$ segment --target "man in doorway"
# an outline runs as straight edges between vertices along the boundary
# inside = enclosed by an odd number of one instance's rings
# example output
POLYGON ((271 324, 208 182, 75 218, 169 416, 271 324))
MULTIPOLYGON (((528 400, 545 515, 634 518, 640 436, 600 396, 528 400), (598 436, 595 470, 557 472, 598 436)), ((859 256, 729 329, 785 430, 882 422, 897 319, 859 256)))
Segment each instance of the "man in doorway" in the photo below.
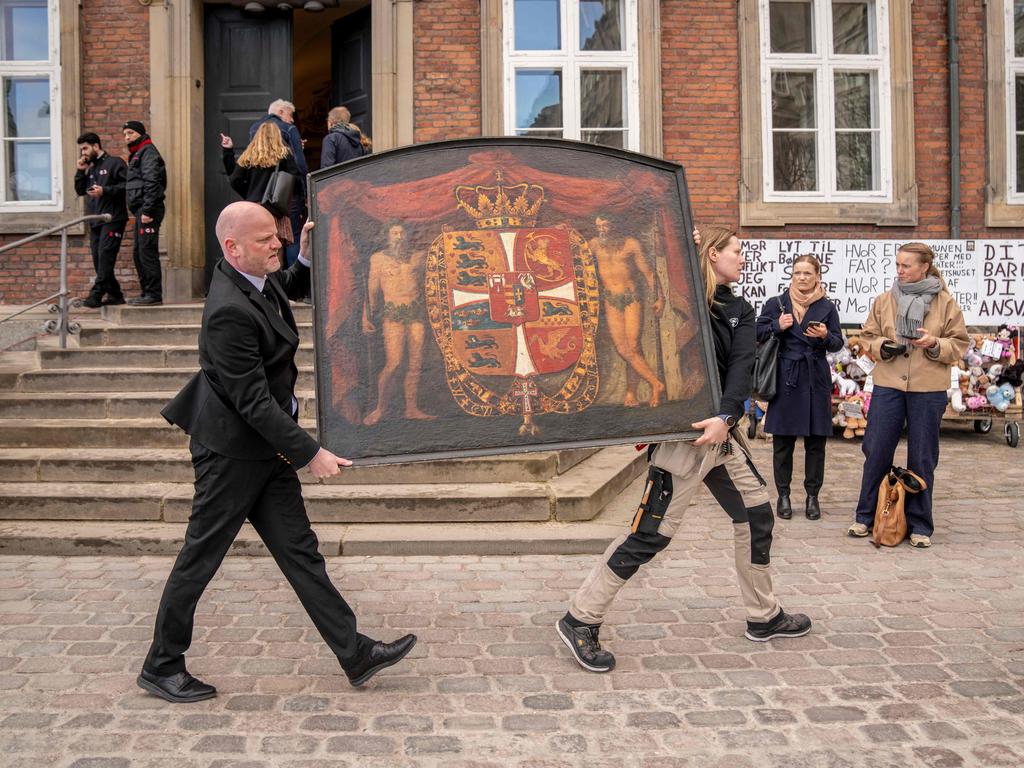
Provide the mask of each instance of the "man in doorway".
POLYGON ((642 296, 654 297, 652 308, 657 318, 662 315, 664 301, 658 279, 642 252, 640 244, 635 238, 619 234, 608 214, 599 214, 595 220, 597 235, 589 241, 589 246, 596 258, 606 321, 615 349, 626 365, 626 389, 623 404, 627 407, 638 407, 637 388, 640 378, 647 382, 651 390, 648 406, 655 407, 660 404, 665 392, 665 386, 648 364, 641 349, 641 339, 644 321, 642 296), (637 274, 643 280, 645 290, 641 293, 637 274))
POLYGON ((424 279, 425 258, 423 253, 412 249, 407 242, 404 225, 393 222, 386 227, 387 246, 371 255, 368 283, 368 296, 363 318, 363 331, 371 335, 377 328, 375 321, 379 314, 385 354, 384 365, 378 376, 377 399, 376 407, 364 420, 364 424, 371 426, 379 422, 385 412, 392 380, 407 355, 404 386, 405 408, 404 414, 406 419, 430 419, 434 417, 420 410, 417 401, 425 336, 424 307, 421 291, 424 279))
POLYGON ((305 180, 308 173, 308 168, 303 150, 304 143, 294 122, 296 109, 292 102, 278 98, 269 105, 268 114, 250 126, 249 135, 250 142, 261 124, 269 121, 274 123, 280 130, 285 144, 291 151, 299 171, 298 184, 292 198, 289 211, 289 219, 292 227, 294 240, 293 244, 286 246, 285 253, 288 265, 293 264, 298 254, 300 233, 304 219, 304 212, 306 200, 305 180))
MULTIPOLYGON (((304 505, 297 468, 308 468, 317 479, 333 476, 352 463, 324 449, 297 423, 298 405, 293 393, 298 373, 294 360, 300 341, 288 300, 304 296, 310 281, 309 261, 302 257, 281 273, 275 219, 261 205, 236 201, 221 212, 215 230, 224 258, 216 264, 204 310, 199 339, 201 369, 161 413, 191 436, 190 448, 195 475, 195 494, 184 543, 169 576, 156 617, 153 642, 136 683, 151 693, 173 703, 196 702, 216 696, 216 689, 194 678, 186 669, 184 653, 190 646, 196 605, 246 519, 250 521, 297 594, 317 630, 338 659, 352 686, 360 686, 381 670, 400 661, 415 645, 416 635, 407 635, 393 643, 378 642, 356 631, 356 615, 331 583, 304 505)), ((311 222, 301 233, 301 253, 310 254, 311 222)))
POLYGON ((79 153, 74 184, 77 195, 86 197, 85 211, 88 215, 110 214, 110 222, 90 221, 89 238, 96 278, 89 295, 82 303, 86 307, 97 308, 103 305, 120 305, 126 303, 115 273, 115 266, 128 218, 125 198, 127 166, 122 158, 111 155, 103 150, 99 136, 92 132, 85 132, 77 138, 79 153))
POLYGON ((133 256, 140 283, 142 296, 128 300, 132 305, 147 306, 162 304, 162 278, 158 247, 160 226, 165 214, 165 196, 167 181, 165 165, 161 155, 147 133, 143 122, 129 119, 123 126, 123 134, 130 153, 127 170, 126 185, 126 201, 129 210, 136 219, 133 249, 133 256))

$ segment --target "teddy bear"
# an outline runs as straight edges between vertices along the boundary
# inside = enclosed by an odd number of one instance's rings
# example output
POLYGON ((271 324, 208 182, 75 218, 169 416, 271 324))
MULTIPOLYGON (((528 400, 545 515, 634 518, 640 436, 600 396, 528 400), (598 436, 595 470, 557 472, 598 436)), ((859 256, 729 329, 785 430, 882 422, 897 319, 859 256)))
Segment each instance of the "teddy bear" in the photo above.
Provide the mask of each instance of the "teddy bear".
POLYGON ((996 378, 995 383, 998 385, 1009 384, 1015 387, 1021 387, 1024 376, 1024 360, 1017 360, 1014 364, 1006 365, 996 378))
POLYGON ((955 366, 951 369, 956 372, 958 380, 957 386, 949 388, 948 393, 950 405, 955 413, 963 413, 967 408, 965 400, 968 396, 970 380, 970 372, 955 366))
POLYGON ((972 395, 967 400, 967 408, 970 410, 977 410, 988 405, 988 401, 985 396, 977 395, 972 395))
POLYGON ((986 390, 986 396, 990 404, 999 412, 1005 413, 1009 406, 1013 402, 1015 395, 1015 390, 1011 385, 1005 384, 1001 386, 997 386, 993 384, 986 390))
MULTIPOLYGON (((843 403, 856 404, 860 405, 860 416, 853 416, 846 412, 843 437, 847 439, 851 439, 855 436, 863 436, 867 425, 865 402, 865 395, 858 393, 845 399, 843 403)), ((839 411, 843 411, 842 405, 839 411)))

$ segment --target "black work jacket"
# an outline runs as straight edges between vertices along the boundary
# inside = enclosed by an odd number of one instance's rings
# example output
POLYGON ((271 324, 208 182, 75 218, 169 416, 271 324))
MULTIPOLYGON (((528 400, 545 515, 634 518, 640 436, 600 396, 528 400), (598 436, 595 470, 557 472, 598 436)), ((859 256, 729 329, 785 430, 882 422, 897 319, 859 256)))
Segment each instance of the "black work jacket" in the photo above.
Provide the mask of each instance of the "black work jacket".
MULTIPOLYGON (((84 170, 77 169, 73 185, 77 194, 85 197, 85 211, 87 215, 107 214, 111 216, 111 224, 126 222, 128 217, 126 206, 126 180, 127 166, 122 158, 105 153, 84 170), (86 195, 87 190, 96 184, 104 191, 100 197, 94 198, 86 195)), ((95 227, 103 226, 103 221, 93 221, 90 226, 95 227)))

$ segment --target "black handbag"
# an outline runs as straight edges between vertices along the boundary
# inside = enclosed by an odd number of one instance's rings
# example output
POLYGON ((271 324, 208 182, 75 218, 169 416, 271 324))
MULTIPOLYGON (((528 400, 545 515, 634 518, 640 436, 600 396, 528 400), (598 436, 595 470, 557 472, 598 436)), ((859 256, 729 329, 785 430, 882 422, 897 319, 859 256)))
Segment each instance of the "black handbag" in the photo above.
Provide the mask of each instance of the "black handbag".
MULTIPOLYGON (((777 364, 780 345, 779 336, 773 333, 769 338, 759 344, 756 353, 753 371, 752 392, 753 397, 760 400, 769 401, 775 397, 777 389, 777 364)), ((779 299, 780 314, 785 311, 781 301, 779 299)))
POLYGON ((292 174, 282 170, 280 161, 277 167, 271 175, 262 197, 261 205, 276 217, 283 217, 289 214, 290 201, 295 185, 296 177, 292 174))

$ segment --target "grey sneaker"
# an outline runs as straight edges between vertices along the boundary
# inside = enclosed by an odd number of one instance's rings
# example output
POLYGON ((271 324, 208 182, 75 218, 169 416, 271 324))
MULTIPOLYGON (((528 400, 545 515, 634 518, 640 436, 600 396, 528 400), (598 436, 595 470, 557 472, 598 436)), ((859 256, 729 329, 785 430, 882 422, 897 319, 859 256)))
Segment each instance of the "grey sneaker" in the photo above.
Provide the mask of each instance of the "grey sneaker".
POLYGON ((573 627, 563 618, 556 623, 556 629, 561 639, 570 650, 580 666, 589 671, 600 673, 612 671, 615 666, 615 659, 612 653, 602 649, 598 639, 600 625, 586 625, 579 627, 573 627))
POLYGON ((747 628, 745 635, 749 640, 757 642, 765 642, 775 638, 787 638, 800 637, 809 633, 811 626, 811 620, 804 614, 788 614, 781 610, 778 615, 770 621, 761 623, 747 621, 747 628))
POLYGON ((860 538, 867 537, 871 532, 867 525, 859 522, 855 522, 848 528, 847 532, 848 536, 860 538))

